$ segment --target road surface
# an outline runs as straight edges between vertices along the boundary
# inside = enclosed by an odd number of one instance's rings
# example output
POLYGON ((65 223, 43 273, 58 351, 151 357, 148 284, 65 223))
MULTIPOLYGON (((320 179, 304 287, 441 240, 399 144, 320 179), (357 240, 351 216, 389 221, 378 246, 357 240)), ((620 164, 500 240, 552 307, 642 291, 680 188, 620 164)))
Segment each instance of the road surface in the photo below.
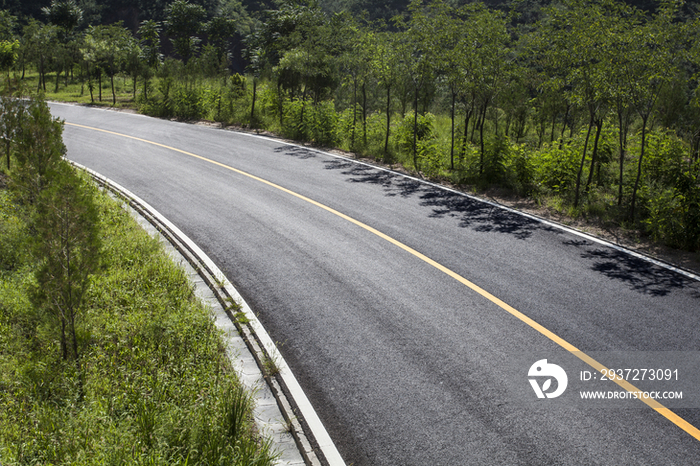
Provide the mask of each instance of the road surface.
POLYGON ((694 279, 575 234, 420 181, 341 158, 267 138, 118 112, 52 103, 52 113, 66 121, 64 136, 69 158, 99 172, 140 196, 194 240, 219 266, 253 308, 299 380, 346 462, 353 465, 580 464, 627 465, 696 464, 700 457, 700 404, 669 410, 637 402, 630 407, 559 402, 574 391, 578 372, 569 370, 569 391, 559 399, 532 403, 536 397, 527 377, 532 363, 547 358, 568 370, 573 367, 571 348, 585 352, 626 351, 665 351, 694 360, 700 350, 700 284, 694 279))

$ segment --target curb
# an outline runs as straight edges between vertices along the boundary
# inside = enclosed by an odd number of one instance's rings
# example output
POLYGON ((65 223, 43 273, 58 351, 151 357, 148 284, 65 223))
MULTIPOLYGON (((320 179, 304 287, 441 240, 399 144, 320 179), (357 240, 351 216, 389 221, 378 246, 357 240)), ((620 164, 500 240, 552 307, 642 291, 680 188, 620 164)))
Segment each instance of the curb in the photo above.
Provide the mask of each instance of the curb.
POLYGON ((288 465, 300 464, 299 459, 303 459, 303 464, 315 466, 344 466, 345 463, 310 402, 273 341, 248 305, 235 288, 208 256, 189 238, 151 206, 125 188, 94 171, 76 162, 68 161, 74 166, 89 174, 99 185, 107 189, 126 202, 129 208, 144 220, 139 222, 144 228, 162 236, 191 268, 202 281, 198 295, 214 308, 217 326, 223 329, 229 338, 229 355, 242 381, 254 392, 259 405, 255 417, 259 428, 266 434, 272 431, 273 448, 279 446, 288 465), (288 431, 291 436, 300 456, 288 451, 283 434, 288 431), (239 355, 235 352, 248 352, 252 359, 249 364, 235 362, 239 355), (277 374, 268 374, 264 368, 272 361, 277 374), (239 334, 241 340, 238 345, 235 341, 235 333, 239 334), (267 395, 271 395, 275 399, 271 404, 267 395))

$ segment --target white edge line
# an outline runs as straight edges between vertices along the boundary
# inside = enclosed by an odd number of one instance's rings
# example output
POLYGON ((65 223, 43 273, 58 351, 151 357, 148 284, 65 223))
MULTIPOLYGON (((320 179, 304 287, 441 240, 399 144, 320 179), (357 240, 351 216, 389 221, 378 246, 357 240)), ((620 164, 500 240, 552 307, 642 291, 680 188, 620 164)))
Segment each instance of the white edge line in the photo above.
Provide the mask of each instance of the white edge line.
POLYGON ((276 365, 285 384, 324 455, 331 466, 341 466, 345 463, 327 431, 294 375, 273 341, 244 299, 209 256, 203 251, 186 235, 155 209, 139 197, 124 187, 100 174, 76 162, 70 162, 83 170, 113 186, 137 202, 161 222, 191 248, 191 249, 209 268, 217 279, 221 280, 225 285, 226 290, 240 305, 257 337, 276 365))
MULTIPOLYGON (((506 206, 502 204, 435 183, 383 167, 344 156, 266 136, 234 130, 230 130, 208 126, 193 125, 186 122, 177 122, 184 124, 210 130, 221 131, 228 131, 239 135, 251 137, 289 146, 302 148, 320 154, 389 173, 429 186, 464 197, 474 201, 487 204, 538 222, 544 225, 555 228, 599 244, 674 272, 696 281, 700 281, 700 275, 673 265, 664 261, 656 259, 650 256, 567 226, 506 206)), ((150 118, 154 118, 144 114, 122 112, 120 114, 150 118)), ((51 103, 73 106, 73 104, 60 102, 51 103)), ((96 108, 100 110, 109 110, 102 108, 96 108)))
POLYGON ((474 201, 484 203, 538 222, 547 226, 555 228, 621 252, 685 276, 696 281, 700 281, 700 275, 678 267, 666 262, 595 236, 567 226, 506 206, 502 204, 432 182, 399 172, 348 157, 331 153, 325 151, 267 137, 243 132, 233 131, 237 134, 266 140, 294 147, 298 147, 327 156, 393 174, 431 187, 462 196, 474 201))

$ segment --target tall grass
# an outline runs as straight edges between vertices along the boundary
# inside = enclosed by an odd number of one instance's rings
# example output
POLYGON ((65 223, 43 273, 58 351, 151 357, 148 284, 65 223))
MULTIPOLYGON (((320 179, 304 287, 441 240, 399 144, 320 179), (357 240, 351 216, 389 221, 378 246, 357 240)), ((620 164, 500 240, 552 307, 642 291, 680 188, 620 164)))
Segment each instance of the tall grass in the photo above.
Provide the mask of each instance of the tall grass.
POLYGON ((7 465, 59 464, 68 465, 166 464, 171 465, 268 465, 275 461, 269 443, 258 436, 252 419, 253 401, 240 385, 225 355, 220 334, 209 311, 197 300, 183 271, 169 260, 156 241, 148 236, 119 205, 105 195, 98 196, 103 259, 85 298, 85 313, 78 330, 82 350, 79 364, 61 359, 56 334, 43 326, 41 314, 32 307, 30 296, 34 285, 32 255, 27 253, 30 232, 23 227, 26 211, 12 203, 5 190, 0 190, 0 246, 3 252, 0 267, 0 464, 7 465))

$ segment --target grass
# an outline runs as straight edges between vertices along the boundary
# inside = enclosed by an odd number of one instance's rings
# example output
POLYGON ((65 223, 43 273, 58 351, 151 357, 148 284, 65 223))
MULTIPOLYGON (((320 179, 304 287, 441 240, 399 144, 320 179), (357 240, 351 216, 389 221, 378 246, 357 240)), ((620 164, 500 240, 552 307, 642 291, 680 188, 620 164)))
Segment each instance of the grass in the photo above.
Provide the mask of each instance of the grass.
MULTIPOLYGON (((115 85, 116 105, 113 105, 110 81, 108 77, 103 77, 102 84, 102 99, 100 102, 98 83, 94 82, 94 88, 93 92, 94 102, 91 98, 87 83, 81 84, 77 76, 68 80, 67 86, 63 74, 59 82, 58 92, 55 92, 55 74, 49 74, 47 77, 45 97, 49 100, 87 104, 98 106, 122 108, 135 108, 132 79, 124 76, 115 76, 115 85)), ((26 70, 25 78, 22 82, 26 89, 33 92, 37 90, 39 77, 36 71, 26 70)), ((143 91, 139 86, 137 93, 143 91)))
POLYGON ((31 261, 29 234, 24 226, 25 211, 12 203, 7 191, 0 189, 0 248, 13 248, 12 258, 3 252, 0 267, 0 462, 3 466, 38 464, 84 465, 199 464, 273 464, 275 458, 268 443, 257 435, 252 418, 253 401, 241 387, 227 360, 219 330, 215 326, 210 311, 196 298, 184 272, 167 257, 156 240, 149 237, 116 202, 101 194, 99 198, 103 251, 100 272, 93 277, 79 323, 81 358, 78 363, 61 360, 57 335, 39 309, 34 309, 31 298, 36 264, 31 261))

